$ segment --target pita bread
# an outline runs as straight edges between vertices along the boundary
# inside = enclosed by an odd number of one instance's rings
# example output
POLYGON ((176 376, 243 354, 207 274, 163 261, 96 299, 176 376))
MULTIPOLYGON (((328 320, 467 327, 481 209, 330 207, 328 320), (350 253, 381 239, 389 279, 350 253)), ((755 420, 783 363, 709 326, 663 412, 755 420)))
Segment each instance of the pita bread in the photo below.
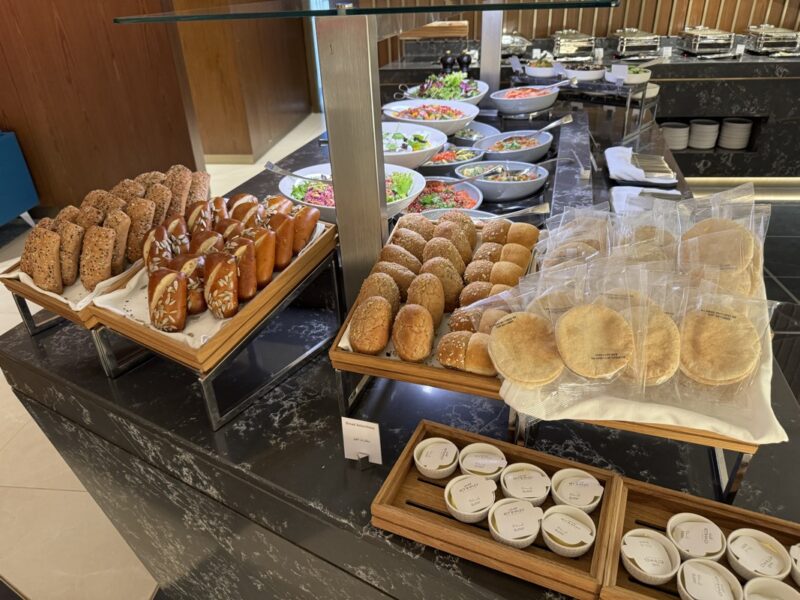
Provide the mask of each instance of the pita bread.
POLYGON ((623 288, 616 288, 603 293, 599 296, 596 301, 618 312, 621 312, 635 307, 656 306, 650 299, 636 291, 623 288))
POLYGON ((680 363, 680 334, 677 326, 674 322, 665 312, 652 303, 649 307, 634 307, 625 313, 637 331, 641 330, 644 334, 644 341, 641 358, 634 352, 634 357, 625 372, 625 376, 641 381, 647 386, 659 385, 669 380, 678 370, 680 363))
POLYGON ((676 243, 675 237, 669 232, 663 229, 653 225, 642 225, 637 227, 623 238, 623 243, 627 244, 645 242, 652 242, 661 246, 670 246, 676 243))
POLYGON ((554 323, 563 313, 575 306, 576 302, 573 293, 562 291, 555 291, 541 295, 530 302, 526 308, 526 311, 543 317, 554 323))
POLYGON ((491 330, 489 345, 489 354, 498 372, 506 378, 524 386, 533 387, 544 385, 556 379, 562 373, 564 365, 558 353, 552 329, 548 320, 542 317, 524 312, 517 312, 500 319, 491 330))
POLYGON ((736 271, 743 271, 753 259, 755 246, 755 240, 752 234, 742 226, 730 219, 710 218, 697 223, 681 237, 680 256, 681 264, 687 265, 696 264, 715 266, 736 271))
POLYGON ((567 367, 577 374, 590 379, 609 378, 626 367, 633 355, 634 345, 633 332, 630 325, 621 314, 599 303, 576 306, 561 316, 556 325, 555 334, 558 350, 567 367))
POLYGON ((581 241, 571 241, 562 243, 546 254, 541 264, 542 268, 550 268, 572 259, 583 259, 597 253, 597 248, 581 241))

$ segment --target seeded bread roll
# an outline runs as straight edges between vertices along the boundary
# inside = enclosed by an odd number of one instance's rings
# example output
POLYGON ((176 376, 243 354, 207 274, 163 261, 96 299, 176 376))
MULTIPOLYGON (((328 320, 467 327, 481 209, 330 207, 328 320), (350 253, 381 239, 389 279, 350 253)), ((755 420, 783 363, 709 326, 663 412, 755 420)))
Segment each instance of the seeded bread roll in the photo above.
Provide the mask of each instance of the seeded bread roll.
POLYGON ((153 272, 162 268, 167 268, 168 263, 173 259, 173 254, 171 245, 166 227, 162 225, 158 225, 151 229, 147 234, 143 243, 142 252, 144 263, 149 272, 153 272))
POLYGON ((494 264, 490 276, 490 280, 492 284, 502 284, 512 286, 516 286, 524 273, 523 269, 519 265, 506 261, 501 261, 494 264))
POLYGON ((212 219, 215 226, 224 220, 229 219, 228 202, 227 198, 223 197, 216 197, 211 200, 212 219))
POLYGON ((457 248, 449 239, 441 237, 434 237, 426 243, 423 253, 423 262, 436 257, 441 257, 446 259, 453 264, 459 275, 463 275, 466 266, 457 248))
POLYGON ((363 283, 356 301, 356 305, 369 297, 378 296, 385 298, 391 306, 393 319, 399 310, 400 304, 400 291, 394 279, 388 274, 381 272, 376 272, 371 274, 365 279, 363 283))
POLYGON ((170 189, 172 195, 171 202, 168 214, 177 214, 183 216, 187 205, 189 191, 192 180, 192 172, 186 167, 182 165, 173 165, 167 172, 163 184, 170 189))
POLYGON ((468 239, 470 246, 474 249, 477 243, 477 231, 474 223, 471 218, 462 212, 457 210, 451 210, 439 217, 439 222, 446 221, 450 221, 456 223, 460 228, 468 239))
POLYGON ((388 244, 382 248, 379 260, 398 264, 407 268, 415 274, 418 274, 421 267, 421 262, 411 253, 401 246, 393 244, 388 244))
POLYGON ((497 372, 489 354, 488 348, 490 336, 484 333, 475 333, 470 337, 467 348, 465 359, 465 370, 472 373, 488 376, 496 376, 497 372))
POLYGON ((396 228, 393 233, 390 240, 391 244, 399 245, 408 251, 419 260, 422 261, 423 252, 426 242, 425 238, 421 235, 410 229, 396 228))
POLYGON ((459 296, 463 288, 463 283, 461 277, 449 261, 440 257, 435 257, 425 262, 421 269, 421 273, 431 273, 438 277, 443 286, 445 301, 445 311, 450 312, 458 306, 459 296))
POLYGON ((69 205, 60 210, 54 220, 56 225, 63 221, 67 221, 75 224, 80 214, 80 210, 77 206, 69 205))
POLYGON ((136 199, 129 203, 125 210, 131 220, 126 248, 126 256, 130 262, 134 262, 142 257, 142 248, 145 237, 147 233, 153 226, 155 210, 155 203, 146 199, 136 199))
POLYGON ((134 178, 134 182, 135 181, 145 186, 148 191, 151 186, 157 184, 162 184, 166 176, 163 172, 157 171, 151 171, 149 172, 141 173, 134 178))
POLYGON ((506 243, 503 247, 501 254, 501 261, 506 261, 514 263, 523 269, 523 271, 527 270, 531 259, 531 250, 522 245, 514 243, 506 243))
POLYGON ((390 276, 394 281, 398 287, 401 301, 405 302, 408 289, 411 283, 416 276, 412 271, 398 264, 382 261, 375 264, 371 273, 384 273, 390 276))
POLYGON ((490 292, 490 296, 492 296, 501 293, 510 289, 511 289, 511 286, 504 284, 493 284, 492 288, 490 292))
POLYGON ((199 231, 191 236, 191 241, 189 251, 192 254, 208 254, 214 252, 222 252, 225 247, 225 243, 221 234, 208 230, 199 231))
POLYGON ((531 251, 539 240, 539 230, 533 224, 516 222, 511 224, 508 230, 505 243, 512 243, 519 244, 531 251))
POLYGON ((144 197, 147 188, 141 183, 131 179, 123 179, 109 191, 110 193, 129 202, 134 199, 144 197))
POLYGON ((203 282, 205 260, 204 256, 186 254, 173 258, 168 265, 169 269, 182 272, 187 277, 187 311, 189 315, 199 314, 205 311, 207 307, 204 295, 204 280, 203 282))
POLYGON ((435 329, 439 326, 443 316, 445 299, 443 286, 437 276, 431 273, 422 273, 414 279, 408 289, 407 300, 408 304, 417 304, 426 308, 431 315, 435 329))
POLYGON ((502 253, 503 245, 493 242, 483 242, 477 249, 473 255, 472 260, 474 261, 483 260, 487 260, 493 263, 499 261, 502 253))
POLYGON ((272 279, 275 263, 277 238, 276 234, 273 230, 266 228, 252 228, 243 231, 242 235, 247 238, 253 239, 256 263, 256 275, 257 285, 259 289, 265 287, 272 279))
POLYGON ((173 214, 168 216, 164 223, 169 234, 173 252, 174 255, 189 253, 191 242, 188 233, 188 229, 185 221, 182 215, 173 214))
POLYGON ((437 359, 443 366, 463 371, 465 367, 466 354, 469 341, 473 334, 468 331, 453 331, 444 335, 439 342, 437 349, 437 359))
POLYGON ((489 242, 504 244, 507 242, 507 238, 508 232, 512 224, 512 222, 506 219, 495 219, 486 222, 482 230, 482 240, 484 243, 489 242))
MULTIPOLYGON (((231 218, 236 218, 233 213, 237 210, 248 210, 245 208, 238 208, 247 205, 254 205, 258 204, 258 198, 251 194, 247 193, 234 194, 229 200, 228 205, 228 210, 231 218)), ((284 213, 289 215, 289 210, 284 213)))
POLYGON ((222 235, 224 240, 227 241, 232 238, 242 234, 245 229, 242 223, 238 220, 226 218, 218 222, 214 230, 222 235))
POLYGON ((481 318, 482 310, 478 308, 457 308, 452 314, 448 322, 448 326, 451 331, 463 331, 476 332, 481 318))
POLYGON ((492 269, 494 265, 491 261, 485 260, 474 260, 467 267, 464 274, 464 278, 467 283, 471 283, 481 281, 489 281, 491 276, 492 269))
POLYGON ((472 254, 472 248, 466 236, 458 224, 451 221, 443 221, 436 225, 434 237, 442 237, 450 240, 455 246, 464 262, 467 263, 471 260, 472 254))
POLYGON ((208 201, 210 196, 209 192, 210 188, 210 174, 202 171, 192 172, 191 179, 191 183, 189 188, 188 203, 201 202, 208 201))
POLYGON ((425 307, 414 304, 407 304, 400 309, 395 319, 392 331, 392 340, 396 351, 401 359, 410 362, 420 362, 427 358, 431 353, 434 336, 433 318, 425 307))
POLYGON ((85 230, 80 226, 74 223, 67 221, 60 221, 58 225, 57 230, 61 240, 60 247, 60 263, 62 282, 65 287, 74 284, 78 277, 82 244, 85 230))
POLYGON ((42 227, 36 227, 28 235, 20 262, 20 268, 33 279, 34 285, 44 290, 60 294, 63 290, 63 284, 61 272, 59 251, 60 247, 60 237, 58 233, 42 227))
POLYGON ((158 269, 149 275, 148 286, 148 299, 150 322, 153 327, 162 331, 169 332, 182 331, 185 327, 187 312, 188 281, 186 275, 182 272, 166 269, 158 269))
POLYGON ((212 229, 212 213, 209 201, 200 201, 189 204, 185 218, 191 235, 202 230, 212 229))
POLYGON ((113 229, 97 226, 92 226, 85 232, 80 262, 80 277, 83 287, 92 292, 99 283, 111 277, 112 269, 112 261, 116 234, 113 229))
MULTIPOLYGON (((269 222, 271 222, 266 206, 256 201, 255 203, 239 204, 230 211, 230 217, 239 220, 244 224, 245 228, 265 226, 269 222)), ((276 230, 280 227, 280 222, 273 225, 276 230)))
POLYGON ((227 243, 224 250, 236 257, 238 273, 238 286, 239 302, 246 301, 254 297, 258 291, 257 282, 257 272, 254 241, 243 236, 238 236, 227 243))
POLYGON ((54 231, 56 230, 57 224, 55 220, 48 217, 44 217, 37 222, 36 225, 37 228, 48 229, 46 230, 54 231))
POLYGON ((171 203, 172 197, 172 193, 170 189, 161 183, 156 183, 148 188, 145 198, 151 201, 155 204, 155 208, 153 220, 153 225, 159 225, 165 222, 171 203))
POLYGON ((91 207, 96 208, 104 212, 108 210, 107 205, 109 201, 109 197, 114 198, 113 194, 111 194, 107 191, 98 189, 97 190, 93 190, 87 193, 80 204, 80 209, 83 209, 87 207, 91 207))
POLYGON ((422 236, 427 241, 434 237, 434 232, 435 226, 431 220, 419 214, 406 214, 399 219, 396 226, 399 229, 405 228, 414 231, 422 236))
POLYGON ((349 337, 351 346, 354 351, 365 354, 375 355, 382 351, 388 343, 392 326, 393 311, 389 301, 380 296, 371 296, 366 298, 355 308, 350 323, 349 337))
POLYGON ((75 221, 76 224, 87 230, 91 227, 101 225, 104 219, 105 213, 98 208, 90 206, 84 206, 81 210, 75 221))
POLYGON ((459 297, 459 303, 461 307, 465 307, 478 301, 485 299, 490 295, 492 284, 488 282, 473 282, 464 287, 459 297))
POLYGON ((112 275, 116 275, 120 273, 124 270, 125 262, 125 256, 131 221, 129 216, 123 211, 119 209, 113 209, 107 215, 102 226, 115 230, 115 238, 114 249, 112 259, 112 275))
POLYGON ((236 259, 227 253, 218 252, 209 254, 205 258, 204 277, 205 285, 204 290, 205 298, 208 308, 215 318, 222 319, 232 317, 237 313, 239 307, 238 298, 238 279, 236 259))

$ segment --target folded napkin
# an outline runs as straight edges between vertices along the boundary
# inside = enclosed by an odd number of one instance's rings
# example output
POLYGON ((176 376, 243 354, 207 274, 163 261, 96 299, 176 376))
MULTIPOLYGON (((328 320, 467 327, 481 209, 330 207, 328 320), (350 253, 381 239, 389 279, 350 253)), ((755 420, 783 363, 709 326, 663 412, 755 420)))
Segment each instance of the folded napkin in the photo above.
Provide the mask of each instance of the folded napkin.
POLYGON ((631 163, 631 159, 633 152, 632 148, 622 147, 612 147, 605 150, 605 156, 608 168, 610 178, 616 180, 669 185, 678 183, 678 180, 674 178, 647 178, 644 171, 636 167, 631 163))
POLYGON ((654 192, 661 196, 665 195, 674 196, 676 200, 681 200, 682 194, 677 190, 667 190, 659 188, 638 187, 628 186, 615 186, 610 189, 611 199, 611 204, 614 212, 618 214, 637 214, 648 211, 652 208, 652 198, 645 195, 649 192, 654 192))

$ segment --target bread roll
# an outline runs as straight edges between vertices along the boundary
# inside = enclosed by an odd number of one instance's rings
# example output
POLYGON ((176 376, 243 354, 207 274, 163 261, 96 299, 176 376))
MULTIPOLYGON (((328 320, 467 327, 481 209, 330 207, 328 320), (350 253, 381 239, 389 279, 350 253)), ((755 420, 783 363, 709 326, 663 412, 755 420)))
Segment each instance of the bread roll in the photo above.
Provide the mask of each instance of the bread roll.
POLYGON ((59 294, 63 292, 63 283, 61 271, 60 252, 60 234, 45 228, 37 227, 31 231, 26 239, 23 253, 20 262, 20 268, 33 279, 33 284, 44 290, 59 294))
POLYGON ((222 235, 214 231, 204 230, 192 235, 189 249, 189 253, 194 254, 208 254, 214 252, 220 252, 224 250, 224 241, 222 235))
POLYGON ((110 190, 110 193, 129 202, 138 198, 145 197, 146 187, 141 183, 131 179, 123 179, 110 190))
POLYGON ((317 208, 306 206, 302 206, 294 215, 294 223, 295 229, 293 243, 293 253, 296 255, 308 244, 315 230, 320 217, 320 212, 317 208))
POLYGON ((205 311, 207 307, 204 295, 204 281, 203 281, 205 261, 205 256, 199 255, 184 254, 173 258, 168 264, 169 269, 182 272, 186 276, 187 282, 187 297, 186 299, 187 311, 189 315, 199 314, 205 311))
POLYGON ((373 266, 371 273, 384 273, 392 277, 399 289, 401 301, 405 302, 408 288, 413 280, 416 276, 413 272, 401 265, 380 261, 373 266))
POLYGON ((276 236, 275 232, 267 228, 252 228, 244 231, 242 235, 247 238, 253 240, 256 262, 256 275, 257 285, 259 289, 265 287, 272 279, 275 263, 276 241, 276 236))
POLYGON ((412 254, 404 248, 398 245, 392 244, 388 244, 382 248, 379 259, 381 261, 394 263, 402 266, 410 270, 415 274, 418 274, 421 267, 421 262, 412 254))
POLYGON ((483 243, 490 242, 501 244, 506 244, 508 232, 512 224, 512 222, 506 219, 494 219, 486 222, 483 227, 482 232, 482 239, 483 243))
POLYGON ((400 304, 400 291, 398 286, 394 279, 389 275, 383 272, 374 272, 365 279, 361 287, 356 303, 357 304, 370 297, 375 296, 380 296, 387 300, 391 306, 393 319, 399 310, 400 304))
POLYGON ((466 352, 465 361, 465 370, 472 373, 488 376, 496 376, 497 372, 489 354, 488 348, 490 336, 484 333, 475 333, 469 339, 466 352))
POLYGON ((182 165, 173 165, 166 173, 163 184, 171 190, 171 203, 168 211, 168 215, 173 214, 184 216, 188 199, 189 190, 191 186, 192 178, 192 172, 186 167, 182 165))
POLYGON ((286 216, 277 227, 273 227, 276 235, 275 256, 275 268, 281 270, 287 267, 291 262, 293 256, 294 234, 295 230, 293 218, 286 216))
POLYGON ((527 223, 515 222, 510 225, 508 230, 505 243, 510 244, 510 243, 519 244, 532 251, 539 239, 539 230, 534 225, 527 223))
POLYGON ((130 219, 130 225, 126 248, 126 256, 130 262, 134 262, 142 257, 142 248, 145 236, 149 230, 153 227, 153 223, 155 211, 155 203, 146 199, 136 199, 129 203, 126 208, 126 212, 130 219))
POLYGON ((443 316, 445 299, 443 286, 437 276, 431 273, 423 273, 415 277, 408 289, 407 296, 407 302, 410 304, 416 304, 425 307, 431 315, 434 324, 434 328, 438 328, 443 316))
POLYGON ((516 264, 506 261, 501 261, 493 265, 490 277, 490 282, 493 284, 502 284, 512 286, 516 286, 524 273, 523 269, 516 264))
POLYGON ((81 251, 84 234, 85 230, 77 224, 64 220, 58 222, 57 232, 60 237, 60 265, 62 282, 65 287, 74 284, 78 277, 81 251))
POLYGON ((187 312, 187 277, 181 272, 161 268, 151 273, 148 282, 148 299, 150 322, 154 328, 167 332, 175 332, 182 331, 185 327, 187 312))
POLYGON ((220 234, 221 234, 226 242, 231 239, 240 235, 245 231, 243 224, 238 220, 226 218, 219 221, 213 230, 220 234))
POLYGON ((164 223, 167 228, 172 246, 173 254, 177 255, 185 253, 189 253, 190 246, 191 244, 186 223, 182 215, 173 214, 169 216, 164 223))
POLYGON ((441 257, 446 259, 452 263, 459 275, 463 275, 466 267, 463 259, 455 246, 449 239, 441 237, 434 237, 426 243, 423 253, 423 262, 436 257, 441 257))
POLYGON ((143 243, 142 252, 144 263, 149 272, 153 272, 159 269, 166 268, 168 264, 173 258, 172 248, 166 226, 160 225, 151 229, 147 234, 143 243))
POLYGON ((448 324, 450 331, 464 331, 473 332, 477 331, 483 309, 475 308, 457 308, 451 315, 448 324))
POLYGON ((97 226, 92 226, 85 232, 80 262, 80 277, 83 287, 92 292, 99 283, 111 277, 112 269, 112 262, 116 235, 113 229, 97 226))
POLYGON ((508 311, 497 308, 487 308, 482 313, 476 331, 485 334, 489 334, 497 321, 509 314, 508 311))
POLYGON ((215 227, 222 221, 229 218, 228 203, 227 198, 221 197, 216 197, 211 200, 210 204, 212 213, 212 220, 215 227))
POLYGON ((472 219, 463 212, 458 210, 451 210, 439 217, 439 222, 446 221, 451 221, 457 224, 465 235, 471 246, 474 249, 477 243, 477 230, 472 219))
POLYGON ((459 274, 449 261, 440 257, 435 257, 425 262, 421 269, 420 273, 431 273, 438 277, 443 286, 445 301, 445 311, 450 312, 458 306, 459 296, 463 288, 463 283, 459 274))
POLYGON ((525 271, 527 271, 532 255, 529 249, 522 245, 514 243, 506 243, 503 247, 501 254, 501 261, 506 261, 511 262, 517 265, 525 271))
POLYGON ((80 214, 80 210, 77 206, 69 205, 61 209, 57 215, 54 220, 56 226, 63 221, 67 221, 75 224, 80 214))
POLYGON ((115 240, 112 261, 112 275, 118 275, 124 270, 125 264, 125 256, 131 221, 129 216, 122 209, 113 209, 107 213, 103 226, 114 230, 115 234, 115 240))
POLYGON ((422 262, 423 253, 426 241, 419 233, 409 229, 399 228, 395 228, 390 238, 390 243, 403 247, 415 257, 422 262))
POLYGON ((120 209, 124 210, 127 204, 127 200, 121 198, 105 190, 91 190, 84 198, 81 204, 80 208, 92 207, 101 211, 104 215, 111 210, 116 209, 120 209))
POLYGON ((489 281, 494 264, 487 260, 474 260, 466 268, 464 275, 464 278, 467 283, 471 283, 481 281, 489 281))
POLYGON ((247 238, 242 236, 238 236, 226 244, 225 250, 234 256, 237 262, 238 288, 238 295, 239 301, 246 301, 252 298, 256 295, 258 289, 257 284, 255 249, 253 240, 247 238))
POLYGON ((357 305, 350 322, 349 333, 350 344, 354 351, 359 353, 374 355, 382 351, 388 343, 392 324, 393 312, 389 301, 380 296, 370 296, 357 305))
POLYGON ((465 370, 465 365, 467 349, 469 341, 473 334, 468 331, 453 331, 444 335, 439 342, 437 349, 437 359, 443 366, 459 370, 465 370))
POLYGON ((513 287, 505 284, 493 284, 492 288, 489 295, 493 296, 508 290, 513 287))
POLYGON ((161 183, 156 183, 148 188, 145 198, 153 202, 155 206, 153 221, 154 226, 164 223, 168 215, 172 198, 172 193, 170 189, 161 183))
POLYGON ((404 214, 398 221, 396 227, 398 229, 408 229, 417 233, 423 237, 427 242, 434 237, 435 224, 430 219, 418 214, 404 214))
MULTIPOLYGON (((258 204, 258 198, 251 194, 247 193, 240 193, 232 196, 228 202, 228 210, 230 215, 233 216, 233 211, 241 206, 258 204)), ((239 209, 243 211, 247 209, 239 209)))
POLYGON ((41 218, 36 224, 36 228, 40 228, 45 229, 52 231, 56 231, 57 225, 56 221, 48 217, 41 218))
POLYGON ((145 172, 138 175, 133 180, 144 185, 147 190, 154 185, 163 183, 166 176, 163 172, 157 171, 151 171, 149 172, 145 172))
POLYGON ((76 218, 75 223, 85 229, 85 230, 93 226, 100 226, 104 219, 105 213, 97 207, 87 206, 80 210, 80 214, 76 218))
POLYGON ((450 240, 454 245, 458 251, 463 261, 467 263, 471 260, 472 254, 472 247, 469 242, 466 235, 458 224, 451 221, 442 221, 435 226, 434 237, 443 237, 450 240))
POLYGON ((253 203, 240 203, 230 211, 230 218, 238 220, 242 222, 245 228, 258 227, 266 225, 268 220, 268 212, 266 206, 257 202, 253 203))
POLYGON ((210 179, 209 173, 202 171, 192 172, 187 202, 190 203, 209 201, 210 179))
POLYGON ((493 242, 483 242, 476 250, 472 258, 473 261, 483 260, 487 260, 493 263, 501 260, 501 257, 503 245, 493 242))
POLYGON ((200 201, 189 204, 187 208, 186 217, 187 226, 191 234, 193 234, 199 231, 212 229, 212 213, 209 201, 200 201))
POLYGON ((473 282, 464 287, 459 297, 459 306, 464 307, 486 298, 490 295, 492 284, 488 282, 473 282))
POLYGON ((204 279, 204 291, 206 303, 211 313, 218 319, 233 317, 238 311, 238 279, 236 261, 234 257, 226 253, 218 252, 213 252, 205 256, 204 279))
POLYGON ((410 362, 420 362, 427 358, 431 353, 434 336, 434 328, 432 316, 424 306, 413 304, 405 304, 400 310, 395 318, 392 330, 392 341, 399 357, 403 360, 410 362))
POLYGON ((269 210, 272 213, 291 215, 294 211, 296 207, 290 200, 282 196, 272 196, 266 198, 266 203, 269 210))

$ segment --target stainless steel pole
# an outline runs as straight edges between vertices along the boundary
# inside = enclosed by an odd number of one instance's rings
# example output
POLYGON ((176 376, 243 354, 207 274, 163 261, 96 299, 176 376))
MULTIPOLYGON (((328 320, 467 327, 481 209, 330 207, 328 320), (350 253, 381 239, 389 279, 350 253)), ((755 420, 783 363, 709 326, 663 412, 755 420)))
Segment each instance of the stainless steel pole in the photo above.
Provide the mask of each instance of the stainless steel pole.
POLYGON ((384 169, 379 90, 376 16, 349 16, 322 17, 315 19, 322 87, 336 202, 337 223, 342 264, 345 296, 349 307, 353 304, 363 281, 376 261, 388 233, 384 180, 384 169))
POLYGON ((497 91, 500 86, 501 54, 501 46, 503 11, 483 11, 481 15, 481 27, 480 68, 480 79, 488 84, 490 92, 497 91))

